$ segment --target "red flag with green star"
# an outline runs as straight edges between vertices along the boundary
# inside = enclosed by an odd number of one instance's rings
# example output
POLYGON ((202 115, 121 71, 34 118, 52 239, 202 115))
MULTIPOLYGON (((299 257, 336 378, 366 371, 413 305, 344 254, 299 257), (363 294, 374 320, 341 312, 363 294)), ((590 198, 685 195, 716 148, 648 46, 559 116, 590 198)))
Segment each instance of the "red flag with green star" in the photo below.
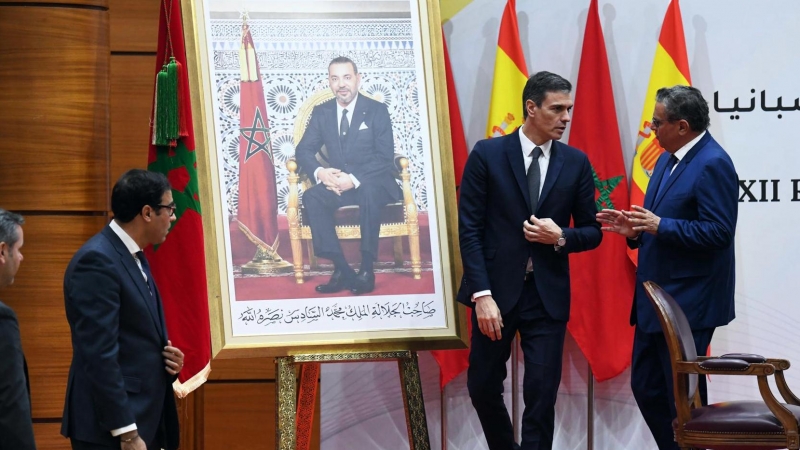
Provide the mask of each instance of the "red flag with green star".
POLYGON ((173 386, 177 396, 183 397, 204 383, 210 371, 211 349, 203 233, 195 148, 191 114, 189 84, 186 69, 186 57, 181 16, 180 2, 162 0, 160 18, 156 74, 171 56, 183 67, 178 70, 177 96, 182 133, 173 146, 158 146, 151 144, 149 149, 148 170, 165 174, 171 183, 173 197, 177 208, 175 212, 177 219, 172 225, 167 240, 157 247, 149 247, 145 251, 162 300, 169 338, 174 346, 182 350, 185 356, 183 368, 173 386))
MULTIPOLYGON (((571 312, 568 328, 590 364, 595 378, 602 381, 615 377, 631 364, 633 329, 628 322, 633 298, 635 278, 634 266, 628 257, 625 238, 615 233, 606 233, 601 244, 596 250, 570 255, 571 293, 571 312)), ((597 0, 591 0, 588 16, 577 83, 569 144, 586 152, 592 166, 596 190, 597 209, 610 208, 621 210, 629 208, 628 188, 606 50, 598 12, 597 0)))

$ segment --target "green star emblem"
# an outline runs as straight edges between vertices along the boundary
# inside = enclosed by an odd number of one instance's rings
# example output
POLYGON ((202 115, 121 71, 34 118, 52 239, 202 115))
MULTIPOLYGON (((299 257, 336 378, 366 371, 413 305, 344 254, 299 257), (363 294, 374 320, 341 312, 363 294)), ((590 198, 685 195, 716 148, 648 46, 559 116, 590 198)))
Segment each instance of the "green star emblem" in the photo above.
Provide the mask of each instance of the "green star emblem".
POLYGON ((599 211, 605 208, 611 209, 615 209, 614 205, 610 197, 611 193, 615 190, 617 186, 625 177, 621 175, 604 180, 601 180, 592 166, 592 171, 595 187, 599 194, 598 198, 596 200, 596 206, 599 211))
POLYGON ((245 162, 258 153, 262 151, 267 154, 271 162, 274 164, 273 157, 270 147, 270 135, 269 128, 262 117, 260 109, 256 108, 254 120, 252 127, 242 127, 239 131, 247 143, 245 158, 245 162), (258 134, 264 135, 264 142, 260 142, 258 138, 258 134))

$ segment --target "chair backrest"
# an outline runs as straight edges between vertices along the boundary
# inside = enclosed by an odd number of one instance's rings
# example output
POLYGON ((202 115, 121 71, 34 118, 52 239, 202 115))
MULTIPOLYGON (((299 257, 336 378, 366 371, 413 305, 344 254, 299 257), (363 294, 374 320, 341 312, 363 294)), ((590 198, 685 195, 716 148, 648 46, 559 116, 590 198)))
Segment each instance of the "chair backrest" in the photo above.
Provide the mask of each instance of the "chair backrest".
POLYGON ((672 363, 675 387, 675 396, 678 409, 681 409, 679 404, 685 401, 691 404, 695 396, 698 384, 698 374, 678 374, 676 370, 676 362, 685 361, 697 361, 697 355, 694 341, 689 323, 679 304, 662 288, 652 281, 645 281, 644 286, 647 294, 658 315, 669 351, 672 363), (683 395, 678 394, 683 391, 683 395), (683 390, 683 386, 687 387, 683 390))

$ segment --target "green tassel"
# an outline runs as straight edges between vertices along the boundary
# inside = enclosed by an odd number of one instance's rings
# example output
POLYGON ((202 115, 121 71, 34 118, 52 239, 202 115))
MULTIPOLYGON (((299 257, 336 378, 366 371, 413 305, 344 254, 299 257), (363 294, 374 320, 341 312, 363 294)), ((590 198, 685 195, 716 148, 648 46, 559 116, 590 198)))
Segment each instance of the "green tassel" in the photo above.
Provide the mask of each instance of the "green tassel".
POLYGON ((156 89, 156 108, 155 115, 156 119, 154 135, 155 135, 155 144, 159 146, 164 146, 169 145, 167 116, 166 111, 168 107, 167 82, 167 73, 166 66, 157 74, 156 89))
POLYGON ((178 68, 176 60, 173 56, 167 66, 167 97, 167 132, 169 140, 176 141, 179 137, 179 123, 178 90, 178 68))

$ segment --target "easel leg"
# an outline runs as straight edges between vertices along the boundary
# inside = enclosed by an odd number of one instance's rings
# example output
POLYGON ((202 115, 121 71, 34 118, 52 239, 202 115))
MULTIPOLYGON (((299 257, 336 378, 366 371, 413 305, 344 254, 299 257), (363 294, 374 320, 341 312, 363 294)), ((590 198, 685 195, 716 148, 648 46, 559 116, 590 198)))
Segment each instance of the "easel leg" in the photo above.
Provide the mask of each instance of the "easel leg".
POLYGON ((399 369, 409 437, 410 450, 430 450, 430 443, 427 426, 418 361, 417 352, 410 352, 409 356, 398 360, 399 369))
POLYGON ((296 444, 296 425, 295 421, 296 413, 296 378, 293 360, 291 357, 280 357, 275 359, 276 367, 276 399, 278 416, 276 422, 276 450, 295 450, 296 444))

